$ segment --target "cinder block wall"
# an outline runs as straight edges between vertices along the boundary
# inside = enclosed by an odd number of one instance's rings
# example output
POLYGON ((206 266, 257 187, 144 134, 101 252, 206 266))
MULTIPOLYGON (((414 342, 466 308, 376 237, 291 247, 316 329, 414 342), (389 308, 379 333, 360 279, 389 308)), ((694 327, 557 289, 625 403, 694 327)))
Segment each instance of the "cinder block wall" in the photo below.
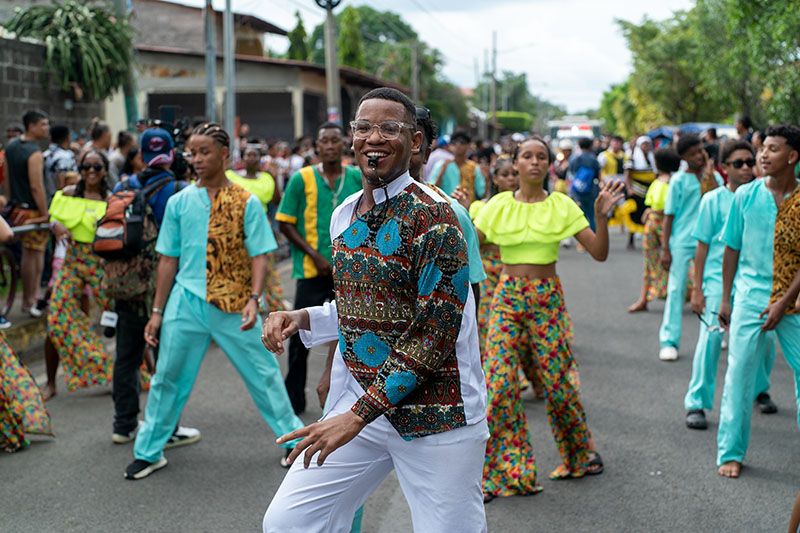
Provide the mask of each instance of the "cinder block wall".
POLYGON ((6 126, 10 123, 21 123, 22 114, 27 110, 34 108, 43 110, 49 115, 51 124, 67 124, 74 132, 87 127, 94 116, 103 117, 104 108, 102 102, 90 101, 73 101, 71 110, 66 109, 65 103, 69 96, 58 89, 55 82, 51 82, 49 88, 45 88, 43 83, 47 75, 44 68, 45 56, 45 46, 10 39, 0 38, 0 130, 4 138, 6 126))

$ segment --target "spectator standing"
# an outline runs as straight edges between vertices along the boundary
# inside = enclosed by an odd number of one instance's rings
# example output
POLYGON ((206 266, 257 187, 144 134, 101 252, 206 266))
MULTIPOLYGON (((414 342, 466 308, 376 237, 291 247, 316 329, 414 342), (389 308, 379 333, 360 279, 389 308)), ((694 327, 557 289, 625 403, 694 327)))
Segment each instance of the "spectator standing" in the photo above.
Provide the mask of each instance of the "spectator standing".
POLYGON ((70 148, 70 131, 68 127, 64 125, 56 125, 51 128, 50 133, 51 142, 48 150, 43 154, 44 160, 44 170, 45 184, 48 200, 52 199, 55 192, 64 188, 66 184, 66 173, 77 170, 74 154, 70 148))
POLYGON ((125 164, 128 152, 132 148, 136 146, 136 141, 133 135, 127 131, 123 130, 118 133, 116 146, 109 156, 109 172, 108 176, 112 187, 119 181, 122 169, 125 164))
MULTIPOLYGON (((50 126, 47 115, 43 111, 29 110, 23 116, 24 133, 10 142, 6 149, 5 159, 9 174, 10 199, 13 209, 11 216, 12 224, 17 225, 25 223, 48 221, 48 206, 43 174, 44 160, 38 142, 48 138, 50 126)), ((21 271, 23 289, 22 310, 36 318, 42 316, 42 310, 37 306, 40 282, 44 266, 45 251, 49 240, 49 232, 45 230, 26 232, 20 239, 22 244, 21 271)))
POLYGON ((435 146, 423 168, 422 181, 428 183, 429 178, 434 166, 435 166, 442 161, 451 161, 454 157, 449 148, 449 138, 446 136, 439 136, 435 146))
POLYGON ((569 168, 573 177, 570 187, 573 198, 580 207, 589 223, 590 228, 595 231, 594 203, 598 192, 597 182, 600 176, 600 166, 592 151, 593 141, 588 138, 581 138, 578 143, 581 152, 569 162, 569 168))
MULTIPOLYGON (((285 190, 276 217, 280 224, 280 230, 290 242, 293 267, 292 276, 297 282, 294 309, 320 305, 334 298, 332 271, 332 246, 330 232, 330 222, 334 209, 348 197, 362 188, 361 172, 358 168, 342 166, 342 159, 344 150, 343 129, 337 124, 328 122, 319 126, 316 146, 322 162, 315 166, 306 166, 292 176, 285 190)), ((289 345, 289 371, 286 377, 286 387, 295 412, 300 415, 305 409, 306 362, 309 351, 296 334, 291 339, 289 345)))
POLYGON ((440 188, 448 195, 452 194, 458 186, 467 193, 470 202, 483 198, 486 191, 486 181, 477 163, 467 158, 468 151, 471 143, 471 138, 466 131, 455 131, 451 137, 452 151, 454 157, 452 161, 443 161, 441 165, 434 168, 429 176, 430 182, 440 188))

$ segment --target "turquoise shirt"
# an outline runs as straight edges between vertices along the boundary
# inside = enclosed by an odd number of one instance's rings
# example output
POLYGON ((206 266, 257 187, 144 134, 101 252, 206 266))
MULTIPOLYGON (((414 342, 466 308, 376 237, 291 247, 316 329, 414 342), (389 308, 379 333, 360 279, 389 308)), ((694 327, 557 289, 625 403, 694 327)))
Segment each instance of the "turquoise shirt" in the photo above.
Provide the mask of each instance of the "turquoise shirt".
MULTIPOLYGON (((179 258, 179 269, 174 281, 201 299, 206 300, 206 287, 208 230, 212 204, 205 188, 200 188, 192 184, 170 197, 167 203, 155 250, 162 255, 179 258)), ((261 203, 255 196, 250 195, 246 203, 244 214, 244 244, 250 257, 266 253, 276 249, 277 245, 261 203)))
POLYGON ((725 245, 722 240, 723 234, 734 193, 724 186, 709 192, 702 197, 696 226, 693 233, 693 238, 709 245, 703 272, 703 291, 706 296, 714 295, 718 296, 722 294, 722 263, 725 245))
POLYGON ((778 210, 773 195, 766 186, 765 179, 757 179, 750 183, 740 186, 734 194, 726 224, 723 233, 722 240, 729 247, 740 252, 737 271, 734 280, 734 289, 738 305, 742 304, 761 310, 768 306, 772 288, 774 228, 778 210))
POLYGON ((467 244, 467 252, 469 264, 469 280, 470 284, 479 283, 487 278, 484 270, 480 252, 478 235, 468 211, 464 206, 450 196, 446 196, 457 217, 467 244))
MULTIPOLYGON (((448 165, 442 177, 441 189, 448 195, 452 194, 459 185, 461 179, 457 164, 452 160, 437 162, 432 168, 428 178, 430 183, 434 184, 444 163, 448 165)), ((480 167, 476 166, 475 170, 474 191, 476 199, 484 198, 486 189, 486 181, 480 170, 480 167)))
MULTIPOLYGON (((701 197, 701 191, 700 182, 695 174, 679 171, 670 178, 664 211, 665 215, 673 215, 674 219, 669 244, 670 249, 690 248, 694 249, 696 245, 696 240, 693 236, 699 210, 701 197)), ((720 175, 715 172, 715 177, 719 185, 723 186, 723 181, 720 175)))

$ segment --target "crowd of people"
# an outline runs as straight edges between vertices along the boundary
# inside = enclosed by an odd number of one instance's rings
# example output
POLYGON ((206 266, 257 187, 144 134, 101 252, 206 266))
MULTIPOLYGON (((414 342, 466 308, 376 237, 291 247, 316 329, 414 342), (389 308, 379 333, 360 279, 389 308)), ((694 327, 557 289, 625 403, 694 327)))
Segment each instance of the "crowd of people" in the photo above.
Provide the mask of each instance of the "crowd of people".
POLYGON ((497 142, 474 140, 466 129, 440 136, 428 110, 396 90, 382 88, 364 95, 348 128, 328 121, 293 145, 250 138, 246 126, 233 137, 216 123, 200 121, 184 131, 185 147, 166 129, 141 124, 139 137, 121 131, 112 150, 111 128, 95 120, 83 145, 39 111, 28 111, 1 159, 7 218, 0 220, 0 240, 13 239, 11 226, 46 221, 50 228, 21 234, 24 312, 47 318, 46 360, 48 381, 40 390, 2 338, 0 443, 10 452, 25 446, 25 433, 51 433, 45 402, 56 394, 57 366, 62 366, 68 390, 111 383, 114 406, 111 440, 119 445, 135 441, 125 478, 139 480, 166 466, 165 449, 198 441, 200 431, 180 425, 180 416, 212 338, 230 359, 285 453, 281 465, 290 468, 264 517, 263 531, 359 531, 363 502, 394 468, 418 531, 485 531, 484 505, 495 498, 541 491, 521 394, 528 387, 544 402, 561 461, 549 475, 552 480, 602 474, 605 467, 587 422, 572 344, 574 333, 556 266, 561 248, 573 246, 600 262, 609 254, 609 226, 628 232, 631 249, 640 238, 644 258, 641 293, 628 312, 646 311, 653 299, 665 299, 658 358, 667 362, 679 358, 682 310, 688 302, 701 324, 685 401, 687 427, 706 429, 705 411, 712 409, 718 363, 726 331, 731 337, 718 426, 718 474, 738 478, 745 456, 754 401, 765 414, 777 410, 768 393, 777 340, 793 372, 800 376, 800 260, 798 171, 800 128, 783 124, 721 142, 714 133, 681 135, 657 150, 649 136, 558 139, 514 133, 497 142), (324 418, 306 427, 298 416, 306 410, 308 348, 325 344, 329 358, 315 388, 324 418), (288 244, 296 301, 286 303, 275 265, 279 240, 288 244), (106 333, 117 336, 115 355, 108 354, 90 309, 102 310, 106 333), (282 376, 275 356, 288 351, 288 375, 282 376), (144 387, 150 390, 141 422, 139 395, 144 387), (49 137, 51 147, 43 153, 38 144, 49 137), (45 269, 48 291, 39 293, 45 269))

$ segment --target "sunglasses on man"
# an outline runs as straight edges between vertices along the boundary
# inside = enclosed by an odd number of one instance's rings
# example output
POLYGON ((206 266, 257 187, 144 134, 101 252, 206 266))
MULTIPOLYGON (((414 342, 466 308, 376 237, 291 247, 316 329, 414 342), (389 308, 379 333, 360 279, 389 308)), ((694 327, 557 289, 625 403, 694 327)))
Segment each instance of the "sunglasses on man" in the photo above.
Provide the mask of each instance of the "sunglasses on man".
POLYGON ((740 159, 732 161, 727 162, 726 164, 731 165, 733 168, 738 169, 742 168, 745 164, 751 169, 755 167, 756 161, 752 157, 748 159, 740 159))

